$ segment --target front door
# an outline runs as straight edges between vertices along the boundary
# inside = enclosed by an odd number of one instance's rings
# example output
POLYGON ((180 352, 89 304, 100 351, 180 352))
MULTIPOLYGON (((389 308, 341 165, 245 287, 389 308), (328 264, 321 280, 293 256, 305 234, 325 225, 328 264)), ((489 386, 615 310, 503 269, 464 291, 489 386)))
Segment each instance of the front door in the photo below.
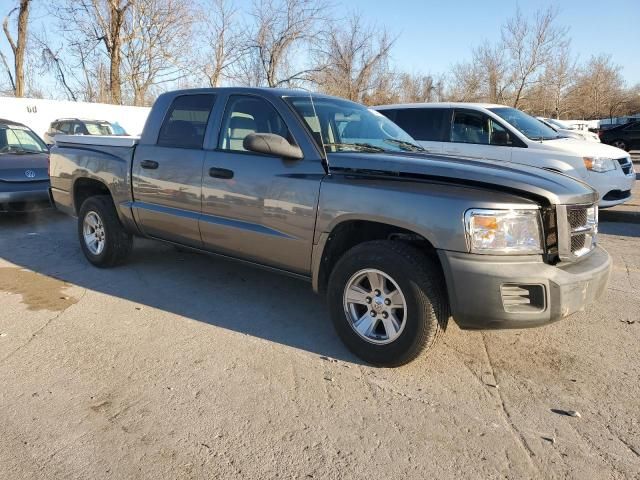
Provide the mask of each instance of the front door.
POLYGON ((215 94, 190 94, 176 97, 171 105, 160 130, 156 144, 149 145, 143 144, 138 145, 135 151, 132 173, 134 197, 133 208, 140 226, 144 233, 150 236, 198 247, 202 246, 198 222, 202 206, 201 194, 202 172, 205 155, 203 148, 203 142, 211 110, 215 101, 215 94))
POLYGON ((508 131, 492 118, 480 111, 465 109, 455 109, 451 125, 450 142, 444 144, 444 154, 451 156, 493 160, 507 161, 511 160, 513 144, 508 131))
POLYGON ((200 227, 205 248, 215 252, 251 260, 267 265, 303 274, 310 271, 310 258, 320 184, 324 171, 319 158, 305 158, 301 160, 291 160, 245 151, 242 140, 250 133, 275 133, 295 142, 288 127, 272 105, 264 98, 248 95, 231 95, 228 100, 221 124, 217 149, 206 152, 202 187, 203 199, 200 227))

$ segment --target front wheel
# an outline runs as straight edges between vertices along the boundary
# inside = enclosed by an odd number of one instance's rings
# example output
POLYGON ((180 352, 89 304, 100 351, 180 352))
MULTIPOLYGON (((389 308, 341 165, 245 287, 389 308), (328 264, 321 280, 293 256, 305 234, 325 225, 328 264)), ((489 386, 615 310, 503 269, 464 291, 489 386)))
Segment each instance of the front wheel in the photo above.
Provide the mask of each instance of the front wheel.
POLYGON ((133 238, 124 228, 120 222, 111 197, 104 195, 90 197, 84 201, 80 209, 78 220, 78 234, 82 250, 86 258, 95 266, 103 268, 115 266, 124 262, 132 250, 133 238))
POLYGON ((337 263, 330 276, 328 288, 328 299, 332 320, 338 334, 351 351, 369 363, 382 366, 397 366, 407 363, 434 345, 441 332, 445 330, 449 316, 444 284, 440 270, 433 260, 411 245, 393 241, 371 241, 352 248, 337 263))
POLYGON ((626 144, 627 143, 622 140, 615 140, 612 142, 612 146, 619 148, 623 150, 628 151, 628 149, 626 144))

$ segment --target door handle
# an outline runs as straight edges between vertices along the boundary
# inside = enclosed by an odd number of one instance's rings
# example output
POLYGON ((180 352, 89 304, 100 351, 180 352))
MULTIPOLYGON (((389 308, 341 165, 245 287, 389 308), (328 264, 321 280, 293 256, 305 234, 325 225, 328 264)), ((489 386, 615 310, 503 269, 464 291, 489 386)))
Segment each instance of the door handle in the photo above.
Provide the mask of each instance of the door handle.
POLYGON ((214 167, 209 169, 209 176, 216 178, 227 179, 232 179, 235 173, 231 170, 222 168, 216 168, 214 167))
POLYGON ((149 160, 142 160, 140 164, 141 168, 148 169, 157 169, 159 165, 159 163, 155 161, 149 160))

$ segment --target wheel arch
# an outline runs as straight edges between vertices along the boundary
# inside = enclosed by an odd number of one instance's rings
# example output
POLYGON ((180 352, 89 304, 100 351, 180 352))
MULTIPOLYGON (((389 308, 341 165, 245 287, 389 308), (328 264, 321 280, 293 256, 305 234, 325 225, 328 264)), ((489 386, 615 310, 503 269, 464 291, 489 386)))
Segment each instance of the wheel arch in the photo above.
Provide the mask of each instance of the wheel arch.
POLYGON ((75 180, 72 187, 73 209, 76 215, 78 215, 82 204, 89 197, 97 195, 107 195, 113 198, 113 196, 107 185, 103 182, 94 178, 86 177, 80 177, 75 180))
POLYGON ((314 291, 318 293, 325 293, 330 273, 337 262, 348 250, 364 242, 376 240, 389 240, 410 243, 434 259, 437 264, 442 268, 434 244, 424 235, 406 227, 390 222, 348 218, 337 223, 327 232, 322 232, 313 248, 312 261, 312 283, 314 291))

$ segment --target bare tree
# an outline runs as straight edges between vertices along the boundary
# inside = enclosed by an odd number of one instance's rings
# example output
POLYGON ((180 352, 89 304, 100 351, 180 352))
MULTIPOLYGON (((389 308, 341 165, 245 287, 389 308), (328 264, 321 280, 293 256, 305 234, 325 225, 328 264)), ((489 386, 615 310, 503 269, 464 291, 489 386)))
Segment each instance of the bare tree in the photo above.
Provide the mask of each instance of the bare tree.
POLYGON ((23 97, 25 93, 25 53, 27 44, 29 11, 31 0, 20 0, 19 5, 11 10, 4 18, 3 25, 3 30, 9 44, 14 57, 14 67, 12 73, 8 62, 4 54, 0 53, 4 65, 7 71, 15 97, 23 97), (17 27, 17 38, 14 39, 9 26, 9 21, 12 14, 17 11, 18 12, 17 27))
POLYGON ((186 53, 190 51, 191 41, 191 30, 193 19, 191 4, 188 0, 137 0, 131 3, 122 27, 122 49, 123 71, 131 88, 134 105, 144 105, 150 102, 147 95, 151 87, 174 81, 186 74, 182 64, 189 58, 186 53))
POLYGON ((309 47, 309 43, 318 36, 326 5, 323 0, 256 0, 252 13, 255 23, 255 30, 252 34, 248 45, 254 58, 246 63, 255 73, 259 73, 266 85, 273 87, 290 84, 294 81, 304 79, 307 74, 312 73, 314 69, 293 65, 293 54, 296 49, 301 50, 309 47))
POLYGON ((518 7, 514 17, 510 19, 502 29, 502 40, 504 47, 510 58, 512 66, 512 79, 514 87, 513 107, 518 107, 525 90, 537 81, 540 73, 545 64, 553 54, 554 50, 558 49, 566 40, 568 30, 563 27, 556 26, 557 10, 551 7, 544 10, 539 10, 534 15, 533 21, 528 21, 518 7))
POLYGON ((327 33, 318 47, 318 67, 313 79, 323 91, 352 100, 364 102, 375 97, 380 97, 384 91, 391 88, 388 64, 389 54, 395 40, 391 38, 386 30, 364 24, 359 14, 353 14, 347 21, 332 26, 327 33))
POLYGON ((621 108, 629 99, 628 92, 625 88, 624 81, 621 75, 621 67, 612 63, 611 56, 605 55, 592 56, 582 69, 573 92, 574 102, 579 105, 579 110, 584 118, 600 118, 605 115, 612 116, 618 112, 623 113, 621 108))
POLYGON ((247 53, 248 40, 245 33, 239 25, 238 11, 229 0, 207 0, 204 17, 205 21, 203 36, 204 40, 203 53, 203 60, 199 62, 201 71, 211 87, 218 87, 223 81, 232 77, 243 56, 247 53))
POLYGON ((122 104, 122 47, 124 40, 124 34, 123 30, 127 13, 135 0, 64 0, 52 7, 51 13, 59 19, 60 27, 67 43, 72 44, 76 47, 76 53, 80 53, 83 62, 90 58, 99 45, 103 47, 108 60, 109 66, 108 101, 117 104, 122 104))

